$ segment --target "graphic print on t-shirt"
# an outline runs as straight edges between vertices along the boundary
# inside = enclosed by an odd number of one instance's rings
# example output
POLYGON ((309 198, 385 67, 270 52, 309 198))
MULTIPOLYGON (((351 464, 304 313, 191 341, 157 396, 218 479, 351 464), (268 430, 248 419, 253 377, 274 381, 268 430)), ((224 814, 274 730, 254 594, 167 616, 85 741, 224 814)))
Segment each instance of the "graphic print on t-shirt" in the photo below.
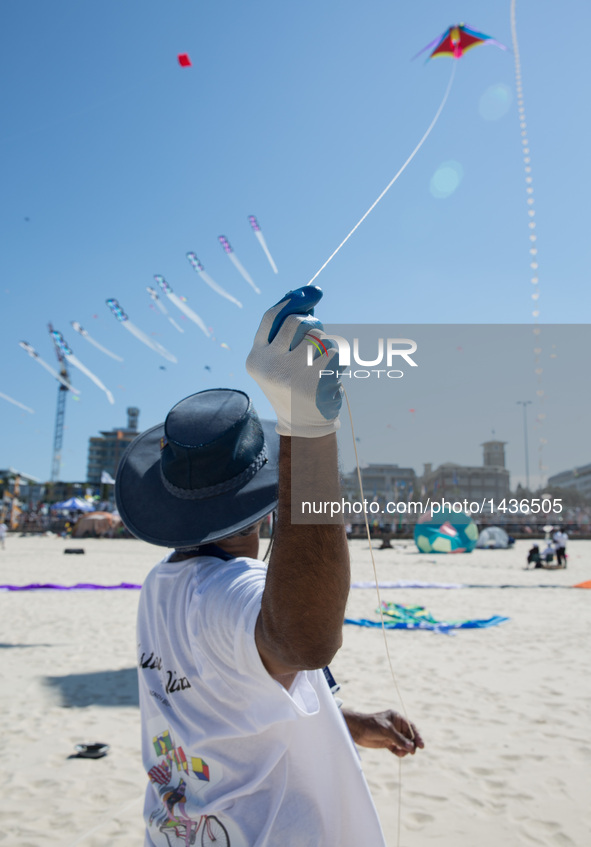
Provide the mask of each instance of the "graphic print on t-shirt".
MULTIPOLYGON (((153 737, 154 750, 157 758, 155 763, 148 772, 149 778, 160 797, 160 802, 151 813, 149 820, 150 830, 155 830, 165 835, 169 847, 193 845, 199 843, 203 846, 215 844, 219 847, 231 847, 230 837, 224 824, 214 815, 201 815, 196 821, 186 813, 187 794, 194 801, 197 793, 210 783, 212 776, 208 763, 202 757, 186 756, 182 746, 175 744, 170 730, 166 729, 153 737)), ((157 843, 161 843, 153 833, 152 838, 157 843)))
MULTIPOLYGON (((188 678, 180 675, 178 671, 174 669, 163 668, 163 659, 155 654, 154 650, 139 653, 142 649, 141 642, 138 642, 138 650, 139 655, 138 664, 139 669, 144 670, 156 670, 159 672, 162 685, 167 695, 192 688, 188 678)), ((152 691, 151 695, 156 696, 168 705, 170 704, 161 696, 152 691)))

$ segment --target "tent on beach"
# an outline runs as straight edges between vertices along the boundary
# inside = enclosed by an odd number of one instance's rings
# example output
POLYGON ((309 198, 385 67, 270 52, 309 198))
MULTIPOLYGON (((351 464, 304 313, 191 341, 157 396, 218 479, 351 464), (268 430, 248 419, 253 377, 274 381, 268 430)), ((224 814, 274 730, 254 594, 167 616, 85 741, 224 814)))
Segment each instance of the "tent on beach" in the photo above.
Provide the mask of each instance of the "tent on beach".
POLYGON ((510 546, 508 534, 501 527, 486 527, 480 532, 476 547, 480 549, 506 549, 510 546))
POLYGON ((69 511, 76 511, 91 512, 95 508, 93 504, 79 497, 72 497, 68 499, 54 504, 50 508, 54 511, 60 510, 69 511))
POLYGON ((79 518, 72 530, 72 537, 76 538, 93 537, 113 537, 122 522, 118 515, 107 512, 93 512, 79 518))

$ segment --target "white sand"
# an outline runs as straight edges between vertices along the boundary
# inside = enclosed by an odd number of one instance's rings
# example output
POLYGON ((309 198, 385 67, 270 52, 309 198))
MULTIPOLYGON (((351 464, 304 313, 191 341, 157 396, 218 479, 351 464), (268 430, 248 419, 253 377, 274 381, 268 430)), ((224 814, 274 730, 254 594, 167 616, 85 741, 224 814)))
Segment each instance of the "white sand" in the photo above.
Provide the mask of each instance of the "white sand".
MULTIPOLYGON (((409 541, 394 550, 375 550, 379 579, 526 585, 532 588, 428 589, 383 590, 382 599, 424 605, 437 619, 484 618, 498 613, 512 620, 491 629, 458 631, 454 636, 418 631, 393 631, 386 633, 400 690, 410 718, 420 727, 427 748, 402 762, 401 847, 497 847, 501 845, 587 845, 591 828, 589 794, 591 759, 589 657, 591 591, 533 587, 544 584, 570 585, 591 578, 591 542, 570 542, 567 570, 522 570, 528 543, 519 541, 513 551, 476 551, 468 556, 421 556, 409 541)), ((3 733, 0 842, 21 847, 142 845, 141 797, 146 784, 140 760, 134 636, 138 591, 72 592, 0 592, 3 733), (98 761, 69 758, 78 742, 110 743, 110 754, 98 761)), ((0 557, 0 583, 140 582, 159 557, 157 549, 133 540, 65 540, 9 537, 0 557), (85 556, 63 555, 64 547, 84 547, 85 556)), ((331 666, 346 704, 361 709, 400 708, 388 667, 382 631, 346 626, 343 648, 331 666)), ((364 766, 390 846, 397 847, 399 762, 387 751, 362 751, 364 766)), ((352 590, 348 615, 375 618, 376 590, 352 590)), ((373 579, 367 541, 352 542, 353 579, 373 579)))

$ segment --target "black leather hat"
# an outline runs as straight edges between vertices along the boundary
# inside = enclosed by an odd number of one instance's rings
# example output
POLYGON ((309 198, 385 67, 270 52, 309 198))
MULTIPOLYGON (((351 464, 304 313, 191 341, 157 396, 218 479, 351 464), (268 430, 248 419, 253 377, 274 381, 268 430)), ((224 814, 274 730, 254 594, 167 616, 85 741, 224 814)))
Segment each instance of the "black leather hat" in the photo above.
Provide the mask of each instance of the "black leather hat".
POLYGON ((138 538, 157 545, 177 548, 192 547, 236 534, 273 511, 277 504, 279 438, 273 421, 260 421, 248 395, 241 391, 226 389, 212 389, 189 396, 173 407, 164 422, 140 434, 128 447, 118 469, 115 489, 118 511, 127 528, 138 538))

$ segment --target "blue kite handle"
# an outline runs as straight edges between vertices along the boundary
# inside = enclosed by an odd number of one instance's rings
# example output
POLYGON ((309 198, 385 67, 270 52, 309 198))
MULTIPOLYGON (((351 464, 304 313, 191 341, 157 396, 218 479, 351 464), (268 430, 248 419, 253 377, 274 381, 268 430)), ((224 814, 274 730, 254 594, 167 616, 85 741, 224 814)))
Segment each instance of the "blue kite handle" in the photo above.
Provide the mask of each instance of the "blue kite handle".
MULTIPOLYGON (((293 291, 288 292, 276 305, 287 300, 285 305, 275 318, 271 327, 268 338, 268 344, 273 341, 280 329, 285 318, 291 315, 314 316, 314 307, 319 303, 323 296, 323 291, 317 286, 307 285, 293 291)), ((314 322, 320 327, 319 322, 314 322)))

